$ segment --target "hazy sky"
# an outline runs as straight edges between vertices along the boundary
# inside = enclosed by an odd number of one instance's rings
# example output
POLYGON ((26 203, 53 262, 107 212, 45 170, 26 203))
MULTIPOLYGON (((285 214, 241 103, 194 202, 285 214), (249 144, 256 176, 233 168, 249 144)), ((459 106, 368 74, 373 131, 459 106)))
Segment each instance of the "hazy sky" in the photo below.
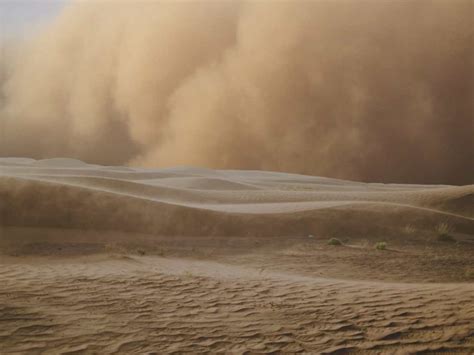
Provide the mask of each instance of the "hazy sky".
POLYGON ((18 35, 35 29, 42 24, 55 17, 61 9, 69 0, 0 0, 0 33, 5 36, 18 35))

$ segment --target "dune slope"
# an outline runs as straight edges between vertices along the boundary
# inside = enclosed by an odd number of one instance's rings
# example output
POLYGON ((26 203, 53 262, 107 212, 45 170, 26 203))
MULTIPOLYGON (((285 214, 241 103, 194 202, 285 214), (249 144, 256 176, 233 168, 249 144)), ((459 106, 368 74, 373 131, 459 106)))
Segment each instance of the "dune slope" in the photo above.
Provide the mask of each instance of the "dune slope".
POLYGON ((429 186, 366 184, 339 180, 290 174, 252 171, 219 171, 190 168, 162 169, 157 170, 109 168, 88 165, 74 160, 54 159, 43 161, 9 160, 0 160, 1 225, 8 226, 51 227, 86 229, 114 230, 165 235, 252 235, 332 233, 348 233, 355 235, 381 233, 397 233, 407 225, 423 229, 433 229, 439 223, 447 223, 461 233, 474 233, 474 186, 429 186))

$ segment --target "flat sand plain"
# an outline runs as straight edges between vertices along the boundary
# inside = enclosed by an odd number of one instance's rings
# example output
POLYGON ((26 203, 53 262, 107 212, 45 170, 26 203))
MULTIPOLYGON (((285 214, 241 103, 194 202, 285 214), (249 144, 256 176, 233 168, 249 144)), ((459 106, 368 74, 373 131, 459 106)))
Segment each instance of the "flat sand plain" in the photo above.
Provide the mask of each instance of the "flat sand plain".
POLYGON ((0 158, 0 353, 104 354, 115 353, 364 353, 473 353, 474 346, 474 186, 371 184, 318 177, 273 172, 214 170, 186 167, 167 169, 146 169, 89 165, 73 159, 38 160, 15 158, 0 158), (343 245, 328 245, 330 238, 337 238, 343 245), (384 251, 374 248, 380 242, 386 242, 384 251))

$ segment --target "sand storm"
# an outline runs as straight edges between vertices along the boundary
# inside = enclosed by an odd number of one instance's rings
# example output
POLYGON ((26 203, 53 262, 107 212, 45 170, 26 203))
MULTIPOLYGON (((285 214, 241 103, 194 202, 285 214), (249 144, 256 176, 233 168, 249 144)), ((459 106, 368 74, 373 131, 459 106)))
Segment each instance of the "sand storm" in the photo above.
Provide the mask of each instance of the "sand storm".
MULTIPOLYGON (((58 15, 24 33, 2 32, 15 20, 14 1, 0 1, 0 319, 0 354, 134 354, 211 353, 256 354, 279 353, 329 354, 472 353, 474 349, 474 265, 473 76, 472 0, 374 1, 69 1, 58 15)), ((25 1, 19 14, 38 5, 25 1)))
POLYGON ((21 42, 11 39, 3 45, 1 118, 3 135, 0 148, 1 156, 28 156, 39 158, 62 156, 74 157, 94 163, 157 167, 187 165, 221 168, 261 169, 320 175, 363 181, 465 184, 473 181, 472 161, 473 109, 473 52, 472 1, 441 1, 350 2, 306 1, 284 2, 233 1, 211 2, 75 2, 66 7, 57 19, 21 42))

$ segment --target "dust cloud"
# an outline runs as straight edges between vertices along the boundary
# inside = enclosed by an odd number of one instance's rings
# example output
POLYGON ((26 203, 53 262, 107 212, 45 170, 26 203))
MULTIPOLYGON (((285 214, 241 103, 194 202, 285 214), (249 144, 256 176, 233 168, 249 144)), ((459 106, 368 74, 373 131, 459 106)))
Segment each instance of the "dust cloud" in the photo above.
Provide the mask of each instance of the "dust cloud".
POLYGON ((342 1, 258 1, 158 2, 144 1, 76 2, 67 6, 58 18, 26 40, 1 42, 0 75, 0 156, 26 156, 38 158, 68 156, 95 163, 152 166, 196 165, 217 168, 278 170, 367 181, 466 184, 474 181, 473 112, 473 2, 469 0, 389 1, 342 1))

